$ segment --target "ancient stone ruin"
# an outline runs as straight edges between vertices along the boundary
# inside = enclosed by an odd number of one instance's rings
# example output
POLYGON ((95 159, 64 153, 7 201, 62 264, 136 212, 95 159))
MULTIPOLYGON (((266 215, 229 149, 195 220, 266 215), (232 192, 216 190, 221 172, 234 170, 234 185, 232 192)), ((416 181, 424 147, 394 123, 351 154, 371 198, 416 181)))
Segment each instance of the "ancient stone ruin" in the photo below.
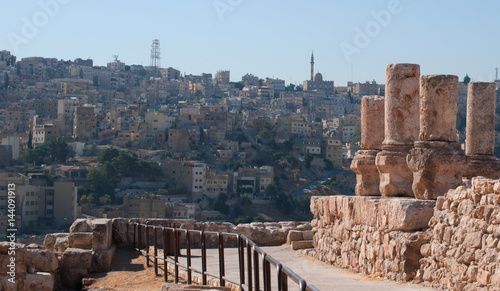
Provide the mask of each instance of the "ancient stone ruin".
POLYGON ((380 97, 370 96, 364 97, 362 106, 362 149, 352 162, 352 169, 357 175, 356 196, 312 197, 311 208, 314 218, 311 224, 316 232, 313 250, 305 251, 310 255, 340 267, 368 274, 382 274, 387 278, 405 281, 414 279, 429 285, 456 290, 500 290, 500 262, 498 254, 500 250, 500 180, 489 180, 481 176, 496 179, 500 178, 500 167, 494 153, 495 85, 491 83, 469 83, 468 90, 466 152, 461 149, 456 131, 458 76, 436 75, 420 76, 420 67, 414 64, 392 64, 387 67, 386 92, 385 100, 380 97), (380 115, 380 108, 374 105, 375 100, 384 100, 385 106, 384 140, 380 152, 377 146, 381 130, 373 127, 380 115), (472 188, 465 188, 466 184, 467 179, 472 179, 472 188), (377 172, 373 167, 374 154, 377 172))
POLYGON ((412 197, 412 178, 413 174, 406 162, 406 157, 409 151, 413 146, 414 142, 418 136, 419 128, 419 116, 418 112, 419 104, 419 88, 420 66, 413 64, 392 64, 387 66, 386 73, 385 96, 385 127, 384 132, 385 138, 382 145, 382 151, 376 155, 376 163, 380 176, 380 192, 382 196, 401 196, 412 197))

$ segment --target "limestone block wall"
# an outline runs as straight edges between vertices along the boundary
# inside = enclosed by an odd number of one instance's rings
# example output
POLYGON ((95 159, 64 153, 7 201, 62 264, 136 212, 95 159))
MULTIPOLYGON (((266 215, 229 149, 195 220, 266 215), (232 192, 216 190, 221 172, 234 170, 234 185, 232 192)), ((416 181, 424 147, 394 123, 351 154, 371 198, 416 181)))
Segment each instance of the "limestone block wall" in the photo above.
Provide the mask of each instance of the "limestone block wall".
MULTIPOLYGON (((310 222, 257 222, 245 224, 234 225, 228 222, 199 222, 194 220, 180 219, 139 219, 133 218, 129 219, 121 218, 113 219, 113 243, 119 246, 132 246, 133 240, 133 228, 128 222, 133 222, 146 223, 150 225, 173 227, 194 230, 235 233, 241 234, 246 236, 255 243, 260 246, 278 246, 286 243, 289 231, 295 230, 304 231, 312 229, 310 222)), ((215 247, 215 236, 207 242, 211 246, 211 242, 215 247)), ((149 231, 150 242, 152 242, 154 236, 153 231, 149 231)), ((198 243, 196 236, 192 238, 192 243, 198 243)), ((231 239, 225 242, 230 243, 231 239)))
POLYGON ((314 232, 314 249, 306 252, 319 260, 327 262, 339 267, 367 274, 383 274, 390 279, 404 281, 414 278, 420 266, 419 261, 422 257, 420 250, 421 246, 429 241, 425 234, 430 219, 433 215, 434 200, 419 200, 412 198, 395 198, 360 196, 328 196, 326 197, 311 197, 311 210, 314 215, 314 219, 311 224, 314 232))
POLYGON ((434 214, 429 224, 428 235, 431 241, 421 246, 421 269, 416 279, 422 280, 431 285, 452 290, 500 290, 500 284, 500 233, 500 180, 492 180, 480 177, 472 178, 472 188, 467 188, 462 186, 447 192, 444 197, 439 197, 437 201, 434 214))

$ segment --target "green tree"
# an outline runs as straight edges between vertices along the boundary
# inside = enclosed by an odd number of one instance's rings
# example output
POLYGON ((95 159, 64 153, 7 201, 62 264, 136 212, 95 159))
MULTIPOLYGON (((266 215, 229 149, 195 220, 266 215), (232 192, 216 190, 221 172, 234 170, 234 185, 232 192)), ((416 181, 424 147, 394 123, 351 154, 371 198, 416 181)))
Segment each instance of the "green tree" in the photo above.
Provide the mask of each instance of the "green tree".
POLYGON ((294 84, 290 83, 289 85, 285 87, 285 91, 289 92, 294 91, 296 86, 294 84))
POLYGON ((110 195, 108 194, 104 194, 106 195, 101 196, 99 199, 100 204, 103 205, 107 205, 111 204, 112 200, 110 195))
POLYGON ((4 73, 4 87, 7 88, 8 88, 9 84, 9 77, 7 73, 4 73))
POLYGON ((120 151, 114 148, 108 148, 106 149, 101 151, 98 156, 97 161, 102 164, 103 164, 106 162, 107 162, 111 163, 113 159, 114 158, 119 156, 120 152, 120 151))
POLYGON ((463 82, 466 86, 471 80, 471 79, 468 75, 467 73, 463 80, 463 82))
POLYGON ((108 178, 106 174, 103 170, 99 169, 90 169, 87 175, 87 179, 90 183, 91 184, 90 189, 92 193, 95 193, 98 198, 103 196, 107 194, 114 194, 114 186, 110 183, 108 178))

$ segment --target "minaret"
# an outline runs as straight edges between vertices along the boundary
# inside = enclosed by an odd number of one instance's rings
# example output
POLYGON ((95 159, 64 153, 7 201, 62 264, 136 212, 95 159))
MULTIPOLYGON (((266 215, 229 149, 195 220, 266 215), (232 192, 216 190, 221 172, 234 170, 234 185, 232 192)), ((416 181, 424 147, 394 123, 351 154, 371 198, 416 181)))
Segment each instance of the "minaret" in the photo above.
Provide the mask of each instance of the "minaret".
POLYGON ((314 77, 314 56, 312 51, 311 58, 311 81, 315 80, 313 79, 314 77))

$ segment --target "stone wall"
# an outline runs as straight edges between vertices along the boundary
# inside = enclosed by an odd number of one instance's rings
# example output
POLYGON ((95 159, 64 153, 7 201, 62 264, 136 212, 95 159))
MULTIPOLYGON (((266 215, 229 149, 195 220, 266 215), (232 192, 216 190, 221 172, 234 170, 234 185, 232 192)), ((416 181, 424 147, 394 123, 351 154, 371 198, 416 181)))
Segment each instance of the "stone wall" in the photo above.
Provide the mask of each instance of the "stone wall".
POLYGON ((319 260, 327 262, 339 267, 367 274, 382 274, 391 279, 405 281, 414 278, 420 266, 419 261, 422 257, 420 253, 420 247, 427 242, 425 231, 428 227, 428 222, 432 216, 435 200, 418 200, 411 198, 394 198, 359 196, 330 196, 328 197, 311 197, 311 210, 314 215, 314 219, 311 224, 315 232, 314 239, 314 250, 307 251, 308 255, 313 256, 319 260))
POLYGON ((500 180, 491 180, 480 177, 472 178, 472 188, 461 187, 448 191, 446 195, 438 198, 434 214, 429 224, 430 228, 427 234, 430 238, 430 242, 422 245, 421 250, 423 257, 420 261, 422 265, 417 278, 437 287, 455 290, 500 290, 500 258, 498 254, 500 250, 500 180))
MULTIPOLYGON (((194 230, 198 230, 218 232, 236 233, 244 235, 255 243, 260 246, 278 246, 286 243, 289 231, 294 230, 304 231, 312 229, 311 224, 307 222, 257 222, 246 224, 233 225, 232 223, 224 222, 199 222, 194 220, 156 219, 133 219, 118 218, 113 220, 113 243, 119 246, 132 246, 133 240, 133 228, 128 222, 135 222, 146 223, 150 225, 165 226, 194 230)), ((150 231, 149 234, 151 243, 153 239, 153 231, 150 231)), ((193 243, 197 243, 195 236, 193 243)), ((158 238, 159 243, 162 240, 158 238)))

